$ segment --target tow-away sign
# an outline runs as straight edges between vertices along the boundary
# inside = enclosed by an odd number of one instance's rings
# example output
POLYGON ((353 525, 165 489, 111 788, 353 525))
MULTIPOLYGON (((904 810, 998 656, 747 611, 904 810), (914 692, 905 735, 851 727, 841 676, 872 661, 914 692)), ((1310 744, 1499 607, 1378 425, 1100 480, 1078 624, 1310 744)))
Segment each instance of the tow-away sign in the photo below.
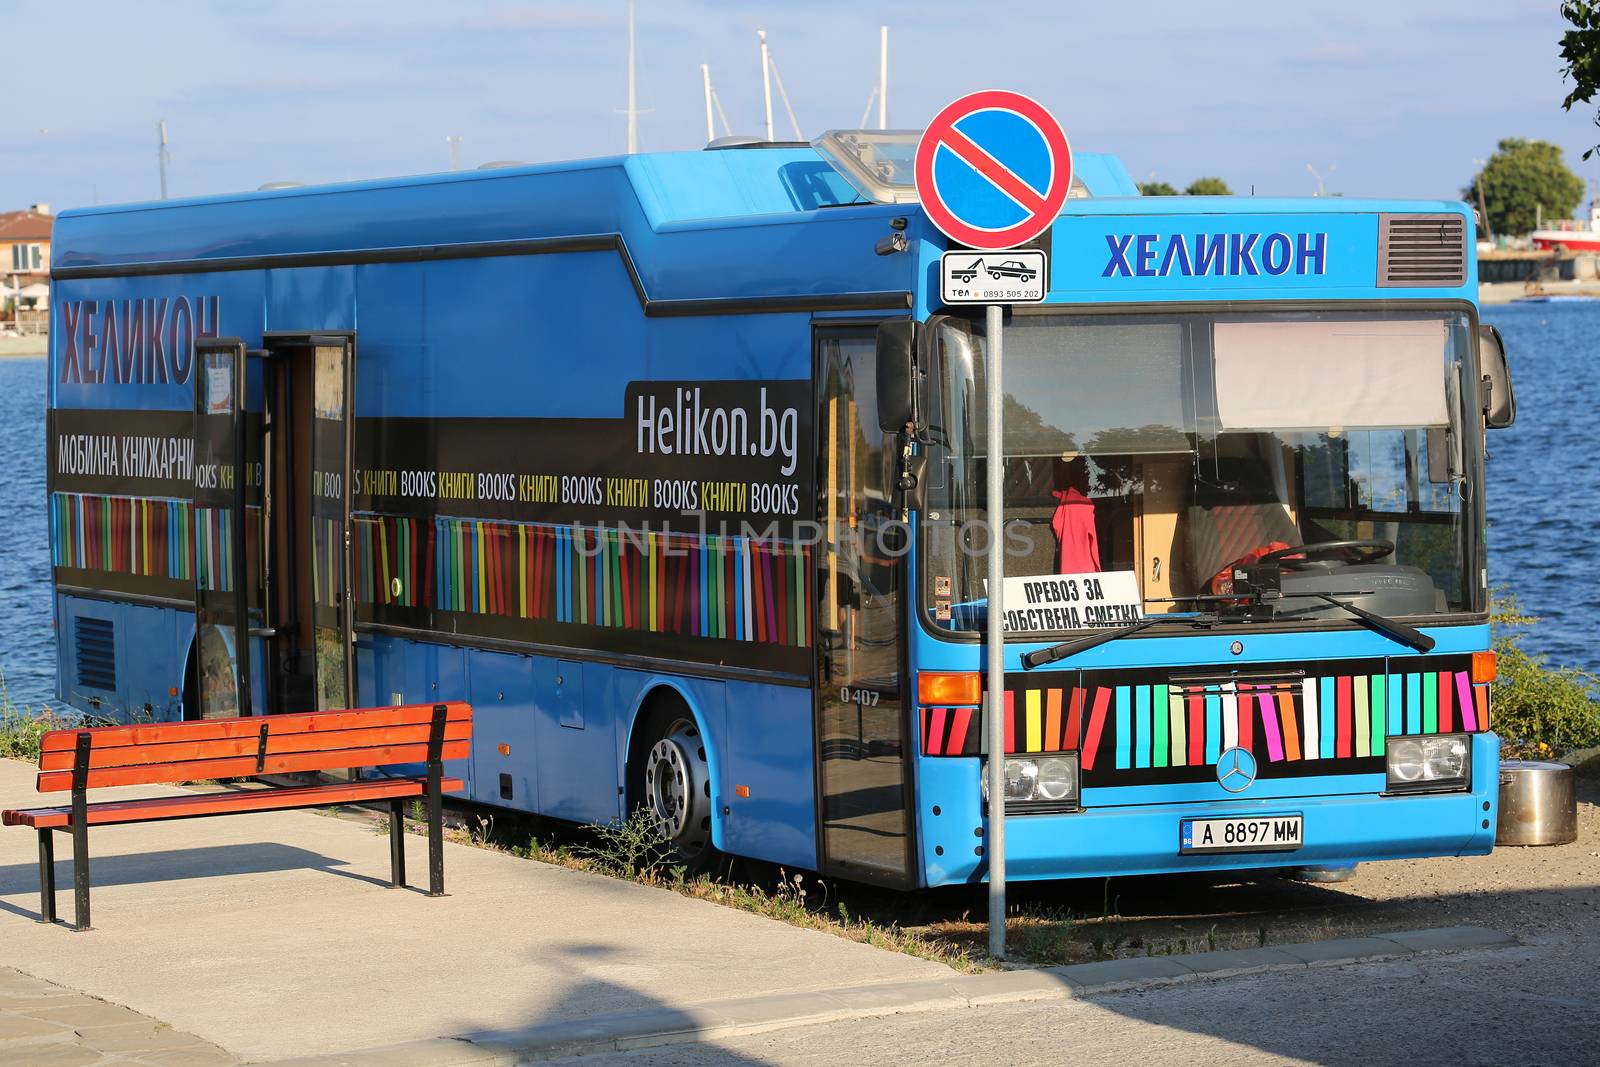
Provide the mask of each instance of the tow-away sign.
POLYGON ((952 250, 941 255, 941 299, 946 304, 1001 304, 1036 303, 1044 301, 1048 286, 1046 253, 1035 249, 1002 251, 952 250))

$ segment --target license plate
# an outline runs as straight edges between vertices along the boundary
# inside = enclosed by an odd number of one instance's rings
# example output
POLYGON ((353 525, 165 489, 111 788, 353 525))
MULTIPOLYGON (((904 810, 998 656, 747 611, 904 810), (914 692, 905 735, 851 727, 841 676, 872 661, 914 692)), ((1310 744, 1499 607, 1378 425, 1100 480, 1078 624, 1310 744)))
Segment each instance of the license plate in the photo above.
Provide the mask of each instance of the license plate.
POLYGON ((1299 815, 1256 816, 1180 819, 1180 854, 1209 853, 1291 851, 1303 846, 1303 818, 1299 815))

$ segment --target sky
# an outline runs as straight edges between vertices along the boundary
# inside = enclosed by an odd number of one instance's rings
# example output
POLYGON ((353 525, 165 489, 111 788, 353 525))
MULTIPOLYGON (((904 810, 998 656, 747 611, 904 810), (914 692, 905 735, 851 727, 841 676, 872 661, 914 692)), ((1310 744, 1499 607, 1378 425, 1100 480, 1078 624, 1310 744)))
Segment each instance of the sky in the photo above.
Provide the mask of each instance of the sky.
MULTIPOLYGON (((637 22, 640 150, 696 150, 707 140, 700 65, 706 62, 734 133, 760 133, 763 125, 758 29, 764 29, 804 137, 859 125, 878 76, 879 25, 890 26, 889 125, 919 128, 944 104, 970 90, 997 87, 1028 93, 1057 114, 1076 149, 1119 154, 1137 181, 1161 179, 1181 188, 1198 175, 1220 175, 1239 193, 1309 195, 1319 187, 1348 195, 1455 198, 1502 137, 1517 136, 1555 141, 1586 182, 1600 180, 1600 158, 1584 164, 1581 153, 1600 138, 1593 107, 1564 113, 1558 0, 1344 0, 1339 4, 1013 1, 809 0, 805 3, 639 0, 637 22)), ((0 0, 0 26, 7 26, 7 95, 0 109, 0 211, 45 201, 54 208, 153 199, 160 195, 156 122, 166 120, 170 141, 169 190, 171 197, 249 190, 269 181, 325 182, 445 170, 450 164, 449 136, 459 136, 462 167, 500 160, 541 161, 616 154, 626 149, 626 0, 527 3, 393 0, 147 0, 127 2, 0 0)), ((775 94, 776 135, 794 134, 775 94)))

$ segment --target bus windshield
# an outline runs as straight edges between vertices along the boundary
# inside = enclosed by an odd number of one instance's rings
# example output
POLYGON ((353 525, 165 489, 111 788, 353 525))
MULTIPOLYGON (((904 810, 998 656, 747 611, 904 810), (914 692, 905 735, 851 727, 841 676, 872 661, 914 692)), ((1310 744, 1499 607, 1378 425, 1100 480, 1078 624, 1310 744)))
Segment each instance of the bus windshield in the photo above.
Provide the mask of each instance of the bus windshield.
MULTIPOLYGON (((1144 615, 1208 608, 1233 592, 1234 567, 1277 565, 1283 593, 1276 618, 1340 617, 1346 613, 1318 596, 1326 592, 1386 616, 1429 616, 1482 610, 1475 535, 1481 451, 1466 439, 1477 423, 1466 418, 1464 378, 1472 363, 1470 321, 1465 313, 1384 311, 1235 314, 1014 314, 1004 329, 1005 575, 1135 573, 1144 615)), ((926 505, 922 517, 922 601, 933 626, 971 632, 984 626, 986 393, 983 323, 954 318, 938 323, 923 405, 927 431, 926 505)))

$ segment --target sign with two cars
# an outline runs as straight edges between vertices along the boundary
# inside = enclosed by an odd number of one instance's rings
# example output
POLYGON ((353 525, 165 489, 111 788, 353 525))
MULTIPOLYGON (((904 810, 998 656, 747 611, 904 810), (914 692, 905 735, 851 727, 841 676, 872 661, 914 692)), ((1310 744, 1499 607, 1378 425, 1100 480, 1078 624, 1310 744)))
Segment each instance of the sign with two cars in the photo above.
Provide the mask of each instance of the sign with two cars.
POLYGON ((1047 231, 1067 199, 1072 179, 1071 150, 1064 131, 1048 110, 1027 96, 1009 91, 987 90, 965 95, 940 111, 919 140, 914 173, 919 198, 930 221, 952 241, 967 247, 945 252, 941 259, 941 297, 945 303, 1011 304, 1043 301, 1048 288, 1048 258, 1042 250, 1018 248, 1047 231))

